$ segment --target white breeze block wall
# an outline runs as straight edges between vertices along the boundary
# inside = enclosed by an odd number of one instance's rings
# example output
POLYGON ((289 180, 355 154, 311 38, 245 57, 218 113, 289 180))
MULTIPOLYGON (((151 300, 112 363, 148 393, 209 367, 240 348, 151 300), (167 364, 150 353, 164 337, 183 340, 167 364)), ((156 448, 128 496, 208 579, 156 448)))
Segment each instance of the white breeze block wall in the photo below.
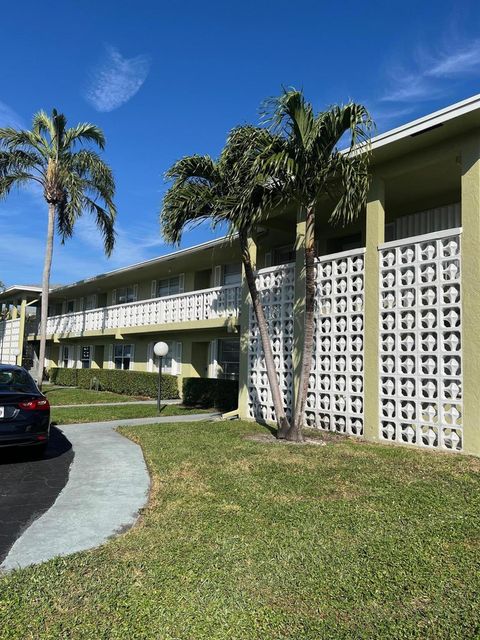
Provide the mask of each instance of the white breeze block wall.
POLYGON ((16 319, 14 320, 0 321, 0 363, 5 364, 16 364, 16 354, 18 350, 20 329, 20 319, 16 319))
POLYGON ((431 448, 462 450, 462 360, 460 263, 461 259, 460 230, 450 230, 387 243, 380 248, 380 271, 381 275, 380 296, 380 411, 381 421, 379 433, 381 439, 431 448))
POLYGON ((316 279, 317 285, 313 360, 308 389, 305 418, 308 426, 351 435, 363 435, 364 379, 364 248, 334 255, 321 257, 316 264, 316 279))
MULTIPOLYGON (((316 261, 316 276, 317 288, 315 322, 314 349, 305 416, 306 422, 309 426, 348 434, 361 435, 363 431, 364 379, 363 335, 364 277, 364 250, 360 249, 323 257, 316 261)), ((293 373, 292 353, 293 341, 294 264, 258 271, 257 281, 272 337, 275 362, 289 416, 291 412, 293 373)), ((252 309, 250 314, 249 379, 250 416, 274 422, 275 417, 256 320, 252 309)))
MULTIPOLYGON (((275 364, 288 416, 291 415, 293 373, 292 353, 293 349, 293 329, 294 275, 295 269, 293 264, 258 270, 256 279, 257 285, 269 328, 275 364)), ((265 365, 264 356, 255 315, 250 304, 250 327, 248 351, 248 373, 249 411, 252 418, 275 422, 275 415, 265 365)))

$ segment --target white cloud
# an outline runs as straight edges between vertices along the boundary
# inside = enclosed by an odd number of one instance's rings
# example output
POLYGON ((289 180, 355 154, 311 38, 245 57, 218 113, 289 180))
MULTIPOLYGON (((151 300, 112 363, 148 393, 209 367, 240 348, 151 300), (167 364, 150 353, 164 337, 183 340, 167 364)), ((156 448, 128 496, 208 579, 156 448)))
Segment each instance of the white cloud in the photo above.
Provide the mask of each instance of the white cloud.
POLYGON ((396 126, 399 122, 404 121, 406 117, 411 115, 414 110, 414 105, 408 106, 402 106, 398 108, 389 105, 385 107, 381 106, 374 106, 369 109, 378 130, 384 130, 392 126, 396 126))
POLYGON ((110 112, 120 107, 134 96, 139 90, 145 81, 149 72, 150 60, 148 56, 141 55, 131 58, 124 58, 115 47, 107 47, 105 58, 93 73, 85 95, 86 100, 97 110, 101 112, 110 112))
POLYGON ((0 127, 11 127, 19 129, 25 129, 25 124, 22 118, 10 107, 4 102, 0 101, 0 127))
POLYGON ((398 67, 391 70, 391 89, 380 99, 385 102, 421 102, 436 99, 446 94, 449 86, 445 81, 457 80, 480 70, 480 40, 476 40, 466 44, 459 45, 451 44, 445 51, 429 52, 421 51, 417 52, 416 58, 409 68, 398 67))
MULTIPOLYGON (((159 228, 152 225, 135 225, 134 230, 127 229, 117 223, 116 228, 117 235, 114 250, 108 262, 108 269, 125 266, 146 260, 163 251, 167 246, 161 237, 159 228), (154 248, 160 251, 153 252, 154 248)), ((97 255, 103 254, 103 241, 94 221, 91 217, 85 216, 78 220, 75 227, 75 235, 82 243, 95 251, 97 255)))
POLYGON ((382 97, 382 101, 387 102, 409 102, 430 100, 438 97, 440 93, 437 88, 422 75, 417 75, 402 73, 397 76, 395 83, 395 87, 382 97))
POLYGON ((465 75, 480 71, 480 40, 476 40, 466 47, 453 52, 441 55, 426 72, 426 75, 439 78, 458 75, 456 74, 465 75))

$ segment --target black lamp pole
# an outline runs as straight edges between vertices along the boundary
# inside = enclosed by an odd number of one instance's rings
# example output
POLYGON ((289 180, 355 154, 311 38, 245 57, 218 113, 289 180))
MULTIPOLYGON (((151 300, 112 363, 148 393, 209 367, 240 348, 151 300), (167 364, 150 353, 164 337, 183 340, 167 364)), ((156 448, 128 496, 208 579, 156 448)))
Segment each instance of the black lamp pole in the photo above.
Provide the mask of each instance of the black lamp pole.
POLYGON ((162 365, 163 357, 159 355, 159 374, 158 389, 157 408, 159 414, 161 410, 161 393, 162 373, 162 365))

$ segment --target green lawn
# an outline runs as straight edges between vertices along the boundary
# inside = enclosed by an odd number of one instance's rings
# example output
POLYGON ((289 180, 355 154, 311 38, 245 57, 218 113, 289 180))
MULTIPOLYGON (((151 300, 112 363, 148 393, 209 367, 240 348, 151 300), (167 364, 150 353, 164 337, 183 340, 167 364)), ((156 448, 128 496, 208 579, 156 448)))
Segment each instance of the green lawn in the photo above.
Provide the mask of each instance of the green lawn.
POLYGON ((216 413, 216 410, 212 409, 207 410, 194 408, 188 408, 181 405, 162 405, 161 413, 159 414, 156 405, 119 405, 117 406, 91 406, 68 408, 57 407, 53 406, 51 412, 51 417, 52 421, 58 424, 67 424, 126 419, 159 416, 163 417, 203 413, 216 413))
POLYGON ((139 396, 131 396, 114 393, 106 391, 97 391, 75 388, 55 387, 51 388, 47 386, 42 390, 48 398, 52 406, 57 406, 75 404, 91 404, 111 402, 126 402, 147 399, 139 396))
POLYGON ((245 440, 243 436, 262 428, 243 422, 162 425, 161 431, 147 426, 122 430, 142 445, 153 480, 150 504, 137 527, 96 550, 19 571, 0 579, 0 621, 3 639, 71 639, 250 640, 371 640, 376 639, 463 640, 480 637, 480 460, 461 456, 421 452, 405 448, 332 441, 326 447, 267 444, 245 440))

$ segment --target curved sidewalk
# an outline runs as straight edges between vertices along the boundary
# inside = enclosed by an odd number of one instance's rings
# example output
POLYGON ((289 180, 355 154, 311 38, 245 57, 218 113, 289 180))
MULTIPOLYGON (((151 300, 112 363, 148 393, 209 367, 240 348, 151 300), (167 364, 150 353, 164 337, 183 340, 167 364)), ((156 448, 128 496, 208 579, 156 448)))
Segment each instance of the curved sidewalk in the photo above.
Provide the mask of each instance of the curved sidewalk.
POLYGON ((196 414, 188 416, 176 416, 161 418, 149 418, 57 426, 72 444, 74 455, 68 482, 51 508, 33 523, 12 546, 0 569, 9 570, 46 561, 57 556, 62 556, 99 546, 109 538, 131 527, 136 522, 140 509, 147 503, 150 480, 141 449, 138 445, 116 432, 115 427, 127 425, 152 424, 208 420, 213 417, 209 414, 196 414))

